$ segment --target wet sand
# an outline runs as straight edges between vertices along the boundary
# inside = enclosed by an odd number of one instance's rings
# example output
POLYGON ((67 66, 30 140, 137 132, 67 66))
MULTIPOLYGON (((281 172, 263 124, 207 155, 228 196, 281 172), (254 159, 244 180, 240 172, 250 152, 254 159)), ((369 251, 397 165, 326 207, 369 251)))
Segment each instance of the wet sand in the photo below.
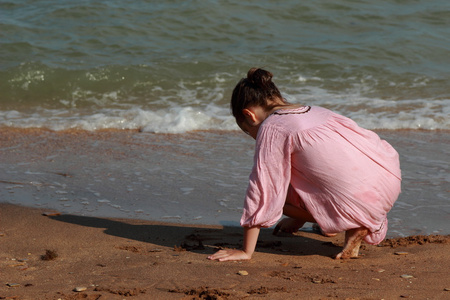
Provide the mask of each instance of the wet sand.
POLYGON ((386 240, 382 246, 363 245, 360 258, 340 261, 331 258, 343 244, 343 234, 329 238, 311 232, 299 232, 293 235, 272 236, 271 230, 263 230, 256 252, 251 261, 235 262, 219 262, 207 260, 207 256, 222 247, 241 247, 242 229, 235 227, 175 224, 125 219, 110 219, 62 214, 53 216, 45 216, 48 210, 29 208, 8 204, 0 204, 0 275, 0 299, 259 299, 263 298, 276 299, 448 299, 450 295, 450 283, 447 278, 450 267, 450 236, 419 236, 386 240))
MULTIPOLYGON (((241 132, 213 131, 178 134, 156 134, 127 130, 106 130, 91 132, 78 130, 60 131, 56 132, 43 129, 0 128, 0 202, 40 208, 53 208, 65 213, 87 216, 139 219, 186 224, 206 224, 230 226, 239 226, 244 197, 253 160, 254 141, 241 132)), ((448 219, 450 208, 448 197, 450 183, 448 179, 450 131, 378 131, 379 135, 393 145, 400 154, 403 181, 401 195, 388 215, 389 223, 388 237, 436 234, 450 234, 448 219)))

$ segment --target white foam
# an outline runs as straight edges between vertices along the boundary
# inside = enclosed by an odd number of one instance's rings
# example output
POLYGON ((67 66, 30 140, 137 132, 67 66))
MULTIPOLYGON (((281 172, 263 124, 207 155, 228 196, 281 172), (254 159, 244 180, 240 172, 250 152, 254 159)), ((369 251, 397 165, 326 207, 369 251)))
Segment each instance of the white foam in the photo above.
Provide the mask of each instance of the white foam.
POLYGON ((228 109, 217 107, 211 105, 205 108, 183 107, 175 107, 167 109, 162 109, 154 111, 144 110, 140 108, 123 109, 105 109, 100 112, 93 114, 86 114, 76 113, 69 116, 66 110, 41 110, 37 112, 29 114, 15 111, 0 111, 0 125, 11 127, 26 128, 47 128, 53 130, 81 129, 91 131, 103 129, 140 129, 145 132, 164 133, 182 133, 197 130, 237 130, 234 120, 229 114, 228 109))
MULTIPOLYGON (((139 129, 146 132, 163 133, 182 133, 197 130, 239 130, 231 114, 227 105, 220 106, 215 104, 209 104, 203 107, 194 102, 191 106, 176 106, 154 110, 146 110, 139 107, 103 109, 95 113, 85 112, 81 110, 49 109, 37 109, 31 113, 13 111, 0 111, 0 126, 24 128, 47 128, 53 130, 81 129, 91 131, 102 129, 139 129)), ((335 95, 319 88, 308 87, 308 89, 290 90, 286 97, 290 102, 311 105, 324 106, 353 119, 361 126, 368 129, 450 129, 450 99, 428 99, 394 100, 362 97, 358 94, 335 95)), ((192 99, 192 95, 188 96, 183 96, 192 99)))

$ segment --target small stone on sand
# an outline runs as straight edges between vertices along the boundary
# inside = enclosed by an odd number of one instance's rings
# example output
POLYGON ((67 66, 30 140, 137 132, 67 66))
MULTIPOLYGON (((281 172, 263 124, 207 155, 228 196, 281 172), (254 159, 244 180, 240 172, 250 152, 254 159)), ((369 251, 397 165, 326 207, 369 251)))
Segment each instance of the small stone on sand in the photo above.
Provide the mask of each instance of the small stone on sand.
POLYGON ((74 288, 74 291, 77 292, 81 292, 86 290, 88 288, 84 287, 78 287, 74 288))
POLYGON ((405 255, 410 254, 408 252, 398 251, 400 252, 396 252, 393 254, 398 255, 405 255))
POLYGON ((399 277, 401 277, 407 279, 414 278, 414 276, 406 274, 404 274, 399 277))
POLYGON ((7 283, 7 286, 12 287, 17 287, 21 285, 17 283, 16 283, 7 283))
POLYGON ((238 274, 244 276, 248 275, 248 272, 244 270, 242 270, 238 272, 238 274))

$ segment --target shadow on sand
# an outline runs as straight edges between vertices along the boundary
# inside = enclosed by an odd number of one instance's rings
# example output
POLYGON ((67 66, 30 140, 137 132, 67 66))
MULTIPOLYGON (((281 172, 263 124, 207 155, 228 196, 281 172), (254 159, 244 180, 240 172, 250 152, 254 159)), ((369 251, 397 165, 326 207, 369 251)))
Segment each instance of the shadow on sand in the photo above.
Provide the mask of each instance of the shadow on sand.
MULTIPOLYGON (((50 216, 50 218, 57 221, 94 228, 104 228, 104 233, 108 235, 151 244, 167 247, 180 247, 188 251, 214 252, 218 250, 222 247, 229 248, 242 248, 243 232, 241 227, 228 227, 176 224, 147 221, 133 220, 115 220, 104 218, 70 215, 50 216)), ((262 229, 257 246, 256 251, 260 252, 284 255, 317 255, 331 257, 340 251, 340 247, 335 244, 335 239, 325 240, 317 234, 312 233, 300 232, 294 235, 290 234, 281 234, 274 236, 271 229, 262 229)))

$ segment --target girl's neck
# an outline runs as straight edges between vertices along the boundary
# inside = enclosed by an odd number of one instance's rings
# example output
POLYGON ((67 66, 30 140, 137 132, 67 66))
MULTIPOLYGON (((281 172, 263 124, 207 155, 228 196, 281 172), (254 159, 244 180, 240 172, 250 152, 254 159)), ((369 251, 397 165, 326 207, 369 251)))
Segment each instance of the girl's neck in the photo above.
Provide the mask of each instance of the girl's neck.
POLYGON ((302 105, 298 104, 293 104, 285 102, 286 103, 283 103, 277 104, 271 107, 268 112, 268 115, 270 115, 276 111, 282 109, 293 109, 302 107, 302 105))

